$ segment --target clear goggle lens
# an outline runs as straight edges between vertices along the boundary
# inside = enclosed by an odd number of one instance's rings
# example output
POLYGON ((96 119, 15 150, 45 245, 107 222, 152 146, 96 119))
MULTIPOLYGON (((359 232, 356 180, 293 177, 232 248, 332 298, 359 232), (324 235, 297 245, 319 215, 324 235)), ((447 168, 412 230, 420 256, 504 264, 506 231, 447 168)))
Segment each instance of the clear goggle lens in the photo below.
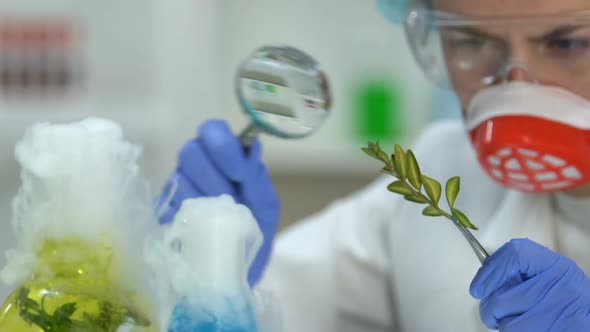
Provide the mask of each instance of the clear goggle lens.
POLYGON ((405 20, 406 35, 418 62, 429 78, 440 86, 476 90, 510 79, 511 72, 516 68, 521 69, 527 74, 527 80, 558 85, 574 91, 590 83, 590 13, 586 12, 540 17, 482 17, 470 18, 447 12, 432 10, 427 7, 424 1, 414 1, 405 20))

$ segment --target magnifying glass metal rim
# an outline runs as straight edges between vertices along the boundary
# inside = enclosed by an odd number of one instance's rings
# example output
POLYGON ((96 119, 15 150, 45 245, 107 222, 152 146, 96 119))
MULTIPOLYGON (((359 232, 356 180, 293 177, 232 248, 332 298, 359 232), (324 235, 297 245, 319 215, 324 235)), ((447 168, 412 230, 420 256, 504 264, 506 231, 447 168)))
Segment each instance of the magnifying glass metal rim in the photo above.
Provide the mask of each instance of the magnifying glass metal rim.
MULTIPOLYGON (((276 48, 279 49, 289 49, 299 53, 306 57, 306 60, 314 64, 313 70, 322 73, 324 72, 317 61, 306 53, 295 47, 283 44, 268 44, 258 48, 247 57, 240 65, 234 79, 234 89, 239 102, 244 111, 250 117, 251 121, 247 128, 240 134, 241 141, 245 146, 249 146, 254 138, 261 132, 263 132, 278 137, 288 139, 296 139, 306 137, 313 134, 319 129, 319 125, 307 132, 299 134, 293 134, 287 133, 264 121, 256 113, 256 109, 247 99, 244 95, 241 86, 241 74, 244 68, 254 57, 258 53, 266 49, 276 48)), ((330 86, 327 78, 324 73, 322 78, 325 82, 326 86, 325 91, 327 99, 325 109, 328 110, 331 108, 331 99, 332 101, 330 86)))

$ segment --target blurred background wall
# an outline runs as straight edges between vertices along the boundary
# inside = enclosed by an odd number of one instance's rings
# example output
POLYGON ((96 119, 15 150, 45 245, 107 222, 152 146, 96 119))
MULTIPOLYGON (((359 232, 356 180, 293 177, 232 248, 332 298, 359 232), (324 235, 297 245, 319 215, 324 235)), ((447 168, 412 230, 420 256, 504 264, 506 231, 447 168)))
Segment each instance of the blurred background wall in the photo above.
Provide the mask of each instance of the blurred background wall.
MULTIPOLYGON (((374 1, 341 0, 21 0, 0 0, 0 253, 15 245, 10 224, 10 203, 19 186, 19 170, 13 155, 13 147, 28 125, 41 121, 68 121, 90 116, 108 117, 121 123, 128 138, 144 147, 142 168, 156 193, 174 166, 177 151, 184 141, 194 136, 199 123, 212 117, 226 119, 237 133, 248 124, 234 97, 233 76, 237 65, 258 46, 270 43, 285 43, 301 48, 319 60, 329 75, 335 100, 331 116, 323 128, 314 136, 300 141, 287 141, 264 136, 265 157, 283 201, 283 227, 321 208, 331 201, 365 185, 377 175, 376 164, 363 156, 359 149, 370 139, 381 139, 388 148, 395 142, 410 144, 422 128, 435 119, 458 116, 453 98, 436 89, 423 79, 406 46, 402 30, 385 21, 376 10, 374 1)), ((0 267, 4 264, 4 254, 0 258, 0 267)), ((0 297, 6 294, 0 286, 0 297)))

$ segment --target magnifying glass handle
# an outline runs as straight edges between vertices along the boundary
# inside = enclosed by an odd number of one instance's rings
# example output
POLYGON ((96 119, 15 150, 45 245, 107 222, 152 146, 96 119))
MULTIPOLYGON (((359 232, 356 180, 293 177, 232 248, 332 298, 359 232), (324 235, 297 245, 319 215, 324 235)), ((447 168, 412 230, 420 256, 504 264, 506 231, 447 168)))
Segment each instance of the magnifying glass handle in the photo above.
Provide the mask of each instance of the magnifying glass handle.
POLYGON ((248 151, 250 146, 251 146, 252 142, 257 136, 260 132, 260 130, 252 121, 242 132, 239 136, 241 144, 246 149, 244 150, 248 151))

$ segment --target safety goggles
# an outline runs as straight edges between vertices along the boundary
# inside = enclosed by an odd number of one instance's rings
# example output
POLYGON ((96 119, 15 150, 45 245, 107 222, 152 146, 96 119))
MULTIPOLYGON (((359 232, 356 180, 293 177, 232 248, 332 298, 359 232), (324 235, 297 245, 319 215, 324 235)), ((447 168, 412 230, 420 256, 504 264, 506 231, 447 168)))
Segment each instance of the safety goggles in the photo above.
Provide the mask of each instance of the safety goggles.
POLYGON ((415 0, 410 3, 404 24, 408 40, 418 62, 428 77, 441 86, 476 91, 488 86, 513 79, 511 76, 516 70, 529 81, 557 85, 575 91, 590 83, 590 12, 569 13, 547 16, 491 17, 467 17, 459 14, 431 9, 428 1, 415 0))

